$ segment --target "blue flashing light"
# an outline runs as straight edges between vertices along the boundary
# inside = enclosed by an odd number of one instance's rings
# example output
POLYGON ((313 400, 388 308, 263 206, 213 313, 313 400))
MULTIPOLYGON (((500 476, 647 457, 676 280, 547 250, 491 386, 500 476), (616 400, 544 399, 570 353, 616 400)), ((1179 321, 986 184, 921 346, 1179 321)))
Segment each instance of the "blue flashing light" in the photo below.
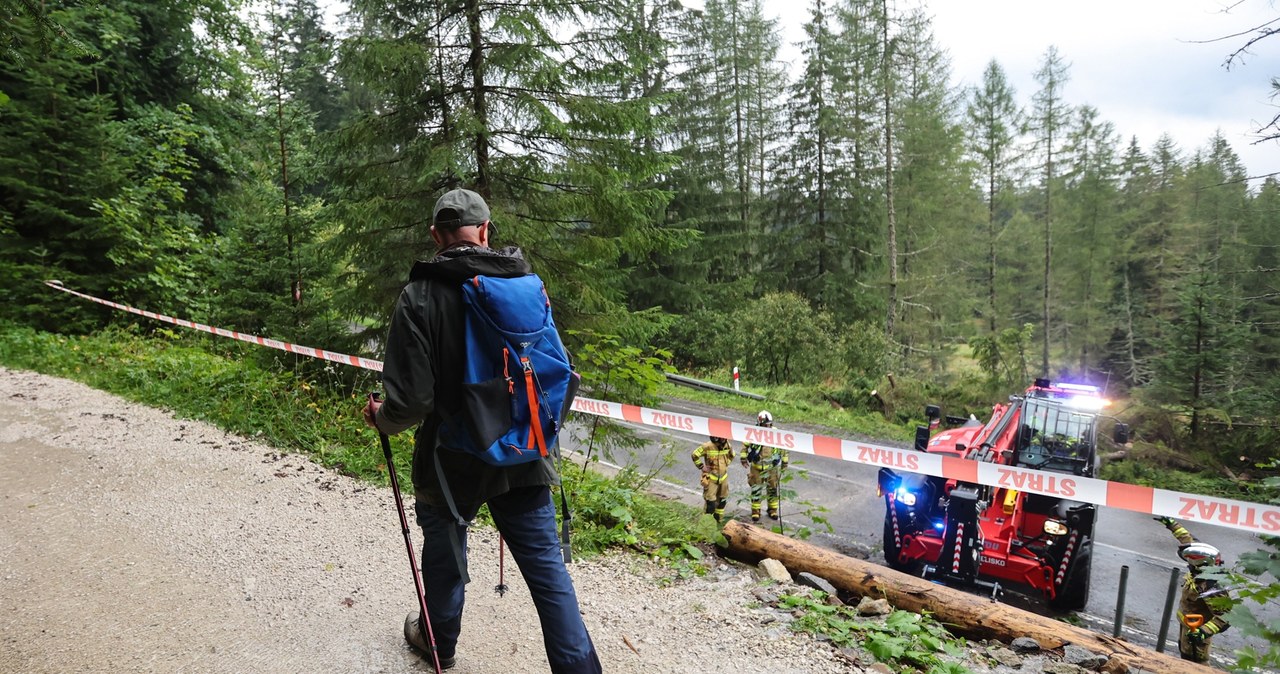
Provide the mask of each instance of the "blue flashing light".
POLYGON ((942 521, 936 521, 932 524, 936 530, 941 531, 945 528, 945 523, 942 521))
POLYGON ((912 507, 915 506, 917 500, 915 494, 903 487, 898 487, 895 492, 895 496, 897 501, 908 507, 912 507))

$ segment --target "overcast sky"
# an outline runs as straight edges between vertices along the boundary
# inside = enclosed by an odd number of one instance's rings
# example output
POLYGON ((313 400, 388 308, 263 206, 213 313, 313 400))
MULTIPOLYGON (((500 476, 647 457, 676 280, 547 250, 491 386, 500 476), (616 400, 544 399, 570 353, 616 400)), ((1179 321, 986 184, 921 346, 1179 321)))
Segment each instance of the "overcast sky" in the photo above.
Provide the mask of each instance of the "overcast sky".
MULTIPOLYGON (((1098 109, 1102 118, 1113 123, 1125 146, 1134 135, 1146 151, 1162 133, 1169 132, 1187 158, 1220 128, 1252 176, 1280 171, 1280 146, 1273 142, 1252 146, 1257 128, 1279 111, 1269 99, 1271 76, 1280 76, 1280 35, 1260 42, 1242 64, 1225 70, 1224 59, 1248 39, 1243 36, 1205 44, 1193 43, 1243 32, 1280 17, 1280 10, 1269 0, 1022 0, 925 0, 922 4, 933 19, 936 42, 951 54, 953 85, 976 85, 992 58, 1002 65, 1023 106, 1039 87, 1032 76, 1051 44, 1070 65, 1064 96, 1071 105, 1089 104, 1098 109)), ((800 40, 811 2, 796 0, 765 0, 766 13, 779 17, 786 42, 800 40)), ((920 6, 910 0, 895 0, 898 7, 920 6)), ((789 47, 783 58, 798 59, 798 51, 789 47)))

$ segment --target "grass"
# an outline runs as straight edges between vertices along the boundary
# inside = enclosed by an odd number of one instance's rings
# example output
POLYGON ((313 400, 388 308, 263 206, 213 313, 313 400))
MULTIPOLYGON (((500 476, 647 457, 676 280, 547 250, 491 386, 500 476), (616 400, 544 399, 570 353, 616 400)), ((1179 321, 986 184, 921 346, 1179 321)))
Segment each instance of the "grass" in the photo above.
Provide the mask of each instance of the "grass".
MULTIPOLYGON (((170 409, 176 416, 205 421, 235 433, 263 440, 281 449, 304 453, 326 466, 363 479, 384 484, 388 482, 385 462, 376 434, 359 420, 363 397, 345 393, 321 381, 303 379, 289 372, 267 371, 246 355, 253 346, 233 343, 229 353, 214 353, 204 337, 161 329, 148 338, 132 327, 111 329, 92 335, 72 337, 19 328, 0 329, 0 364, 72 379, 140 403, 170 409)), ((400 435, 392 441, 402 483, 408 484, 409 437, 400 435)), ((376 384, 371 372, 364 380, 371 391, 376 384)))
POLYGON ((1099 474, 1102 479, 1189 493, 1238 499, 1256 502, 1267 502, 1274 498, 1275 488, 1266 486, 1262 480, 1250 481, 1241 481, 1206 473, 1192 473, 1157 465, 1137 459, 1128 459, 1105 464, 1099 474))
POLYGON ((910 439, 910 430, 885 420, 880 414, 841 409, 834 406, 812 387, 788 386, 754 388, 749 391, 766 397, 761 401, 730 394, 676 385, 668 382, 662 385, 659 393, 668 397, 693 401, 725 408, 741 412, 743 423, 752 423, 760 409, 769 409, 780 427, 802 423, 842 430, 877 438, 893 438, 910 439))

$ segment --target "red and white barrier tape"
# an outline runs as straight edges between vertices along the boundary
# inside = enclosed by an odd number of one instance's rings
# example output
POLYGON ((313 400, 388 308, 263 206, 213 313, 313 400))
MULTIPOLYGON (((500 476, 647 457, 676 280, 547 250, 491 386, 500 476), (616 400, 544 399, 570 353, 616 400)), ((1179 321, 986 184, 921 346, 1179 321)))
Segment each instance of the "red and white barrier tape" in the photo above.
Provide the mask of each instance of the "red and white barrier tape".
POLYGON ((380 361, 302 346, 249 334, 223 329, 130 307, 69 289, 57 281, 45 281, 44 285, 109 307, 176 325, 296 354, 335 362, 380 372, 383 368, 380 361))
POLYGON ((646 425, 682 431, 698 435, 722 437, 857 463, 1045 495, 1149 514, 1167 516, 1267 534, 1280 533, 1280 507, 1215 497, 1197 495, 1098 479, 996 464, 799 432, 602 401, 579 398, 572 405, 575 411, 646 425))
MULTIPOLYGON (((1167 516, 1264 534, 1280 534, 1280 507, 1160 489, 1098 479, 975 461, 917 451, 804 433, 579 397, 573 402, 574 411, 637 424, 670 429, 698 435, 720 437, 868 465, 1051 496, 1154 515, 1167 516)), ((311 348, 200 324, 130 307, 68 289, 57 282, 45 281, 52 288, 111 307, 164 322, 306 356, 313 357, 380 372, 383 365, 380 361, 311 348)))

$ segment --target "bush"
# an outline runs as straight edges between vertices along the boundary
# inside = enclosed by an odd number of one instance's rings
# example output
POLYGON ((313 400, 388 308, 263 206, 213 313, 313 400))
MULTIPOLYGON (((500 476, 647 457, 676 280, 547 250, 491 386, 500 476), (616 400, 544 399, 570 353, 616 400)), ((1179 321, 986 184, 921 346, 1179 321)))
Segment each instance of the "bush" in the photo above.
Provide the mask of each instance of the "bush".
POLYGON ((671 353, 673 361, 680 369, 685 371, 721 368, 734 357, 733 340, 734 326, 728 313, 702 309, 689 314, 674 322, 668 331, 658 339, 659 346, 671 353))
POLYGON ((845 368, 834 356, 837 342, 833 335, 833 321, 829 315, 814 311, 805 299, 794 293, 771 293, 751 303, 733 314, 735 362, 741 365, 744 380, 748 378, 773 384, 817 382, 822 376, 844 376, 845 368))

